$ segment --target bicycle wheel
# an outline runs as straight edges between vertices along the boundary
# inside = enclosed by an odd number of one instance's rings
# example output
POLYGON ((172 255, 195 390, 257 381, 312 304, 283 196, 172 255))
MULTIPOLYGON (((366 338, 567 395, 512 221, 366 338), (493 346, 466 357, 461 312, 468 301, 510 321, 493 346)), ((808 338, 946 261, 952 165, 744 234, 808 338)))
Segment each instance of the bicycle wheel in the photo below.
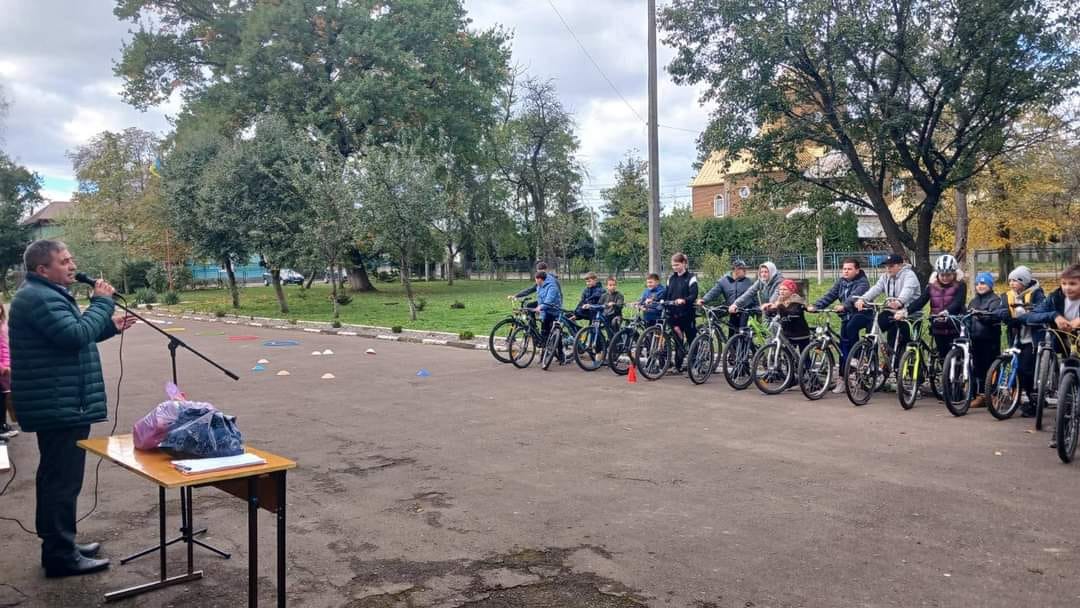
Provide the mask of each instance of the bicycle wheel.
POLYGON ((705 383, 709 378, 714 370, 715 364, 713 338, 713 331, 698 334, 691 343, 687 359, 688 374, 692 383, 699 385, 705 383))
POLYGON ((798 368, 798 376, 800 389, 808 400, 818 400, 827 394, 833 383, 833 369, 834 361, 833 354, 827 346, 820 342, 812 342, 801 352, 798 368))
POLYGON ((657 380, 665 374, 670 364, 670 357, 668 341, 660 325, 654 325, 646 330, 638 340, 635 347, 634 363, 639 373, 648 380, 657 380))
POLYGON ((594 330, 593 326, 586 326, 578 331, 574 338, 573 358, 579 367, 585 371, 594 371, 604 365, 607 349, 606 328, 601 327, 594 330))
POLYGON ((930 352, 930 363, 929 380, 932 393, 939 402, 944 400, 942 388, 942 359, 936 355, 936 351, 930 352))
POLYGON ((508 352, 510 362, 516 367, 520 369, 527 368, 532 362, 536 353, 536 345, 532 333, 528 327, 518 326, 512 331, 508 340, 508 352))
POLYGON ((751 361, 752 376, 755 386, 763 393, 769 395, 775 395, 782 392, 791 385, 796 366, 788 349, 779 344, 772 343, 766 345, 755 353, 751 361))
POLYGON ((1043 411, 1050 406, 1056 404, 1056 397, 1059 379, 1059 372, 1056 355, 1050 350, 1043 350, 1039 355, 1036 367, 1036 407, 1035 426, 1036 430, 1042 430, 1043 411))
POLYGON ((865 405, 870 399, 873 393, 883 383, 879 351, 870 340, 861 340, 852 347, 845 365, 843 376, 845 384, 845 391, 852 404, 858 406, 865 405))
POLYGON ((497 342, 500 342, 499 337, 504 344, 508 344, 509 338, 514 329, 520 325, 519 321, 513 317, 508 317, 496 323, 489 334, 488 347, 489 351, 495 359, 501 363, 511 363, 511 357, 503 353, 497 346, 497 342))
POLYGON ((1020 401, 1019 371, 1015 365, 1016 359, 1011 355, 1005 355, 995 360, 988 371, 985 383, 987 390, 987 407, 992 416, 999 420, 1004 420, 1010 418, 1018 408, 1020 401))
POLYGON ((729 339, 724 348, 722 357, 724 378, 731 387, 736 390, 745 390, 753 380, 751 372, 750 361, 754 352, 754 345, 750 336, 746 334, 737 334, 729 339))
POLYGON ((964 416, 967 412, 973 397, 974 385, 974 373, 970 363, 965 366, 963 350, 953 349, 946 356, 943 363, 943 394, 946 407, 954 416, 964 416))
POLYGON ((1080 433, 1080 384, 1075 370, 1070 370, 1062 376, 1058 392, 1056 441, 1059 458, 1065 463, 1070 463, 1074 458, 1080 433))
POLYGON ((562 345, 562 330, 560 325, 557 323, 552 326, 549 335, 541 354, 541 365, 543 370, 548 370, 562 345))
POLYGON ((610 370, 617 375, 626 375, 632 362, 634 347, 638 336, 635 329, 628 327, 618 331, 612 338, 608 348, 606 359, 607 364, 610 370))
POLYGON ((903 409, 908 410, 912 408, 917 400, 919 395, 921 381, 924 375, 923 367, 918 359, 920 354, 917 347, 906 348, 900 360, 897 372, 897 392, 898 400, 903 409))

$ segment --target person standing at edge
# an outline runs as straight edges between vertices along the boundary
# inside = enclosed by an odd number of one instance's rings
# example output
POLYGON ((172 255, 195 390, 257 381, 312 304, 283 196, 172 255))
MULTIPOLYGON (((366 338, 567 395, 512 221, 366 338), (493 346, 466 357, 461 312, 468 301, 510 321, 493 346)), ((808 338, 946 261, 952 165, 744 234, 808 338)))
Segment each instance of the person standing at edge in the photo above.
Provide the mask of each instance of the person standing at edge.
MULTIPOLYGON (((673 273, 669 278, 665 292, 665 299, 673 302, 676 306, 672 307, 670 314, 670 323, 680 335, 687 345, 694 337, 696 333, 695 324, 695 312, 694 307, 699 295, 698 284, 696 276, 688 270, 688 259, 686 255, 680 252, 673 255, 671 261, 673 273)), ((677 351, 676 360, 676 369, 681 369, 683 354, 677 351)))
POLYGON ((86 453, 75 444, 90 435, 90 424, 107 420, 106 392, 97 344, 134 325, 134 317, 114 316, 113 287, 103 280, 97 280, 87 309, 82 313, 68 287, 75 282, 76 263, 64 242, 41 239, 30 244, 24 254, 27 276, 11 302, 9 318, 9 335, 11 348, 12 398, 23 431, 36 433, 40 458, 36 476, 36 529, 42 541, 41 562, 47 578, 93 573, 107 568, 110 560, 93 558, 101 548, 99 544, 76 545, 77 499, 82 487, 86 453))

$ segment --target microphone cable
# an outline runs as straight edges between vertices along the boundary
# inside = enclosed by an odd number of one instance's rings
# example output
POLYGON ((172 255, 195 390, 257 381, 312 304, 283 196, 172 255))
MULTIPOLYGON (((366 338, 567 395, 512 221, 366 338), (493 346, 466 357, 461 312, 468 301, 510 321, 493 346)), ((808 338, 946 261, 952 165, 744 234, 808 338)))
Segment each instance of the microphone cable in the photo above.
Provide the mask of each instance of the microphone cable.
MULTIPOLYGON (((121 331, 118 351, 119 367, 119 374, 116 391, 116 402, 114 406, 114 422, 109 434, 111 437, 115 432, 119 422, 118 415, 120 400, 120 391, 124 370, 122 353, 125 331, 121 331)), ((104 459, 100 456, 95 467, 94 482, 93 503, 88 512, 76 519, 76 524, 80 523, 91 515, 97 508, 99 500, 99 475, 101 465, 104 459)), ((12 470, 10 477, 0 491, 0 496, 4 495, 16 477, 17 473, 16 463, 9 449, 9 460, 12 470)), ((37 536, 36 530, 29 530, 18 518, 0 516, 0 520, 13 522, 27 534, 37 536)), ((125 311, 124 319, 129 316, 125 311)))

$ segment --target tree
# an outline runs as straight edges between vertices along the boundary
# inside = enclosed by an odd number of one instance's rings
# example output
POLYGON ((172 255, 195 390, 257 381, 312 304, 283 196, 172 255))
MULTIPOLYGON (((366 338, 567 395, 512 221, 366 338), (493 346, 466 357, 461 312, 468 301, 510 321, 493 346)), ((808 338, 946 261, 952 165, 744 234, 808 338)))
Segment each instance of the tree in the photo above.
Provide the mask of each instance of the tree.
POLYGON ((716 104, 711 124, 701 138, 702 150, 748 151, 758 167, 771 167, 793 181, 808 182, 831 193, 834 198, 874 210, 892 247, 913 251, 917 269, 925 281, 930 271, 931 226, 944 192, 969 180, 999 156, 1045 138, 1046 131, 1018 132, 1016 119, 1033 110, 1052 108, 1076 88, 1078 81, 1077 13, 1062 0, 901 0, 797 1, 676 0, 662 12, 662 23, 678 55, 668 68, 679 83, 706 84, 705 100, 716 104), (901 178, 913 186, 900 206, 889 206, 893 178, 901 178))
POLYGON ((370 237, 380 248, 393 254, 401 269, 401 277, 409 303, 411 320, 416 321, 417 309, 409 275, 416 253, 431 239, 434 224, 445 212, 445 191, 437 186, 437 170, 430 159, 421 157, 417 152, 418 146, 394 150, 384 146, 373 150, 361 162, 360 196, 363 225, 370 233, 370 237))
POLYGON ((617 269, 646 267, 647 259, 648 233, 648 199, 647 162, 629 152, 617 166, 614 187, 601 190, 601 196, 605 202, 602 210, 606 217, 600 224, 600 254, 609 265, 617 269))
MULTIPOLYGON (((23 254, 31 239, 31 229, 19 223, 33 206, 43 202, 40 194, 41 182, 40 177, 23 166, 17 164, 0 150, 0 292, 6 293, 8 289, 6 278, 8 270, 21 264, 23 254)), ((0 107, 3 101, 0 97, 0 107)))
MULTIPOLYGON (((141 207, 159 192, 153 183, 158 179, 150 172, 158 153, 160 141, 156 135, 136 128, 129 128, 119 133, 103 131, 70 155, 79 184, 79 189, 75 196, 77 212, 86 220, 89 233, 95 236, 97 241, 107 241, 117 244, 122 266, 129 262, 133 253, 130 241, 141 207)), ((121 279, 123 292, 129 292, 128 277, 125 271, 121 279)))
POLYGON ((250 259, 250 250, 242 230, 242 208, 234 205, 227 191, 219 191, 213 178, 220 155, 230 146, 229 140, 218 132, 216 125, 209 123, 200 128, 187 129, 178 134, 163 166, 163 197, 170 224, 178 238, 191 244, 196 254, 216 261, 225 268, 234 309, 240 308, 240 297, 234 269, 236 263, 243 263, 250 259))
MULTIPOLYGON (((408 140, 404 133, 420 133, 433 142, 445 138, 453 142, 455 155, 466 155, 481 148, 476 144, 495 115, 494 96, 507 74, 508 36, 501 29, 473 30, 460 0, 433 2, 426 0, 359 0, 355 1, 283 0, 276 2, 207 2, 203 0, 116 0, 115 16, 139 26, 114 69, 124 80, 124 99, 139 108, 160 104, 181 88, 189 105, 221 112, 237 131, 261 113, 270 112, 286 118, 294 127, 314 129, 336 146, 342 157, 364 152, 365 147, 408 140)), ((351 249, 349 276, 354 289, 373 289, 365 271, 364 250, 351 249)))
POLYGON ((509 91, 505 93, 503 103, 514 116, 506 121, 498 136, 501 153, 497 157, 502 176, 527 204, 524 223, 528 226, 530 213, 532 220, 534 251, 537 259, 551 257, 554 248, 546 233, 549 228, 551 207, 558 202, 561 206, 558 211, 566 213, 570 202, 575 198, 583 178, 583 168, 576 155, 580 144, 574 132, 574 121, 557 97, 553 83, 527 80, 521 86, 522 93, 520 104, 515 101, 515 84, 511 82, 509 91))

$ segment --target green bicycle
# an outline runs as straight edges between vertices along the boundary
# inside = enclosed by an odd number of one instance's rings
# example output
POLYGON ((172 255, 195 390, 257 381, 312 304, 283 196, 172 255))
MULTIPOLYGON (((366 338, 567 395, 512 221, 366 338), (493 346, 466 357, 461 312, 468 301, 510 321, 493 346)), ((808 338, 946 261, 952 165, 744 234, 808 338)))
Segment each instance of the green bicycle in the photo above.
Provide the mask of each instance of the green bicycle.
POLYGON ((939 401, 942 397, 941 387, 942 362, 935 348, 929 343, 927 332, 923 331, 925 324, 922 314, 909 316, 902 321, 907 324, 911 338, 905 347, 898 364, 897 377, 897 395, 900 405, 906 410, 912 409, 919 396, 924 381, 928 380, 932 392, 939 401))

